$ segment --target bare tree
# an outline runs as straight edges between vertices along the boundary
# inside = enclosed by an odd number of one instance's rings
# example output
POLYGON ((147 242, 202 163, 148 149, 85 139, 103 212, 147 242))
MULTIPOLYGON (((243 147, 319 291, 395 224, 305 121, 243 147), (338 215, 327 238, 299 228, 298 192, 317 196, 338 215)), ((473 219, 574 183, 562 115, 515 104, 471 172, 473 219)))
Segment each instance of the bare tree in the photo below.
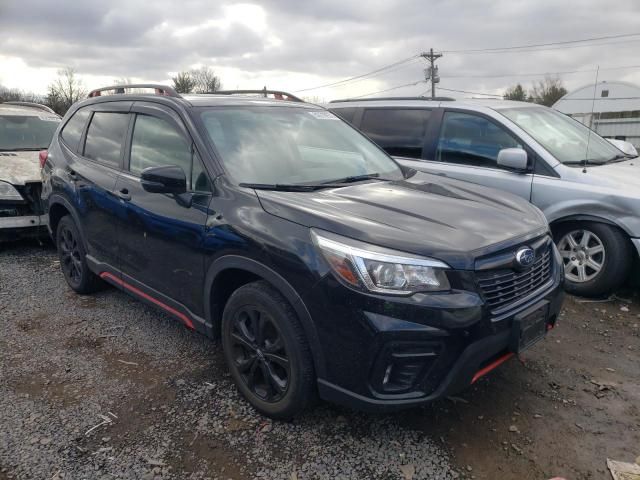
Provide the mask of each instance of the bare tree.
POLYGON ((16 101, 20 101, 36 103, 44 103, 45 100, 43 96, 36 94, 32 92, 27 92, 17 89, 10 89, 6 87, 0 85, 0 102, 16 101))
POLYGON ((87 92, 82 82, 77 76, 75 71, 72 67, 68 67, 58 71, 58 76, 56 80, 49 85, 46 103, 51 108, 59 114, 64 115, 71 105, 87 95, 87 92))
POLYGON ((533 102, 547 106, 551 106, 562 97, 566 95, 567 91, 563 84, 562 80, 558 77, 549 77, 549 76, 538 82, 535 83, 529 95, 533 102))
POLYGON ((172 77, 173 85, 174 89, 179 93, 192 93, 196 85, 196 83, 190 72, 183 71, 178 73, 175 77, 172 77))
POLYGON ((210 67, 201 67, 203 68, 191 70, 189 74, 195 83, 193 90, 196 93, 209 93, 217 91, 221 89, 221 83, 220 79, 210 67))
POLYGON ((520 83, 507 89, 503 96, 505 100, 528 101, 527 94, 526 92, 520 83))

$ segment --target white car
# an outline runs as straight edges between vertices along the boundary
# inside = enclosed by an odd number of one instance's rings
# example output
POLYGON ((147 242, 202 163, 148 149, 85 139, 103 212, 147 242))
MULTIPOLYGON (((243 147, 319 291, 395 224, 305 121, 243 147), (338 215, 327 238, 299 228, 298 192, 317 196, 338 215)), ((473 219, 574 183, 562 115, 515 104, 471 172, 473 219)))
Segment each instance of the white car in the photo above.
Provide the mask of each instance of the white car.
POLYGON ((47 222, 41 199, 41 189, 42 185, 40 169, 39 152, 48 148, 51 139, 60 121, 60 117, 51 109, 43 105, 24 102, 8 102, 0 104, 0 241, 12 240, 26 236, 46 235, 47 222))
POLYGON ((629 142, 622 140, 607 138, 607 140, 617 148, 627 155, 630 155, 636 157, 639 155, 635 147, 629 142))

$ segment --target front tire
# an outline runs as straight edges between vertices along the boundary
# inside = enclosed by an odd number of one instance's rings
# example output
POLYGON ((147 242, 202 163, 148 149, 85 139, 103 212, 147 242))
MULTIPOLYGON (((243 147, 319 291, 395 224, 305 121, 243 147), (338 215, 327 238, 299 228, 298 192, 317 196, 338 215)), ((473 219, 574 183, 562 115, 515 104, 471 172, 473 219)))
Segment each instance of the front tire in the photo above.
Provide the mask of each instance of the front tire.
POLYGON ((232 294, 225 307, 222 322, 222 342, 226 361, 236 384, 243 396, 262 414, 276 419, 289 419, 300 413, 312 403, 315 397, 315 378, 310 350, 304 332, 295 312, 291 306, 281 294, 266 282, 258 281, 241 287, 232 294))
POLYGON ((631 245, 625 235, 618 229, 607 224, 592 222, 572 222, 559 224, 554 230, 554 239, 562 257, 565 276, 565 290, 571 294, 589 297, 606 295, 621 287, 628 277, 631 266, 633 262, 631 245))
POLYGON ((56 244, 59 258, 64 277, 68 285, 76 292, 80 294, 87 294, 92 293, 100 289, 103 284, 99 277, 94 274, 88 267, 86 260, 86 252, 77 227, 73 219, 70 215, 66 215, 59 221, 56 233, 56 244))

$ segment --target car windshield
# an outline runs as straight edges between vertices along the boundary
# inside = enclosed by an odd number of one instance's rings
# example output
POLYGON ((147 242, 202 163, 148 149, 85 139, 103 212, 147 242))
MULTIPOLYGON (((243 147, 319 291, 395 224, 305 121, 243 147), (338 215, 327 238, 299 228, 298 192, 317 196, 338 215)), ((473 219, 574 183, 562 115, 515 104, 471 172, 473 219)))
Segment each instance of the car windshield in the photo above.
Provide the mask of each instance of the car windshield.
POLYGON ((39 150, 48 148, 54 133, 59 123, 60 119, 56 116, 43 112, 43 115, 36 116, 28 115, 0 115, 0 151, 33 150, 39 150))
POLYGON ((501 108, 499 112, 511 120, 536 140, 560 162, 570 164, 579 164, 586 161, 591 164, 601 164, 618 159, 623 156, 622 152, 597 134, 585 126, 577 121, 550 108, 535 107, 501 108))
POLYGON ((395 180, 403 178, 402 172, 395 162, 365 137, 333 114, 323 110, 296 107, 274 106, 220 107, 202 109, 201 118, 210 138, 217 150, 227 171, 236 182, 260 184, 315 184, 335 181, 346 182, 356 181, 361 176, 395 180))

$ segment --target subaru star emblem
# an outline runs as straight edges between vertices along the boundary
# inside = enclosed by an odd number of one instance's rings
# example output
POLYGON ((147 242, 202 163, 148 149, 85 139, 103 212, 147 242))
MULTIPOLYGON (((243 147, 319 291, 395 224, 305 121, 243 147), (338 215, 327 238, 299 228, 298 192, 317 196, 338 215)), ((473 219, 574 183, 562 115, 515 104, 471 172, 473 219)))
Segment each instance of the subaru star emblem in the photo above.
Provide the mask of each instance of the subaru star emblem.
POLYGON ((528 247, 523 247, 516 252, 516 261, 519 266, 523 268, 530 267, 534 262, 535 258, 535 254, 534 250, 528 247))

